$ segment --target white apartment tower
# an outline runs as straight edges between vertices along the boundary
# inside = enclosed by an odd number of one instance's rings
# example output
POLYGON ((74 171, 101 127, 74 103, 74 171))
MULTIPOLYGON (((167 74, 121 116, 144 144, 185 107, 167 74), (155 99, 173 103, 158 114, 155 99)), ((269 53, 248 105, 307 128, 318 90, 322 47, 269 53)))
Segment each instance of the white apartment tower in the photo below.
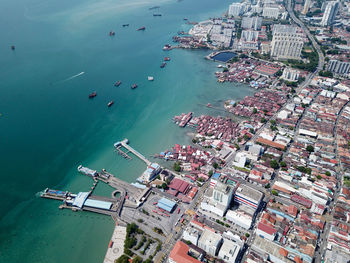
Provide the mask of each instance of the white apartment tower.
POLYGON ((338 1, 332 1, 328 3, 325 9, 321 22, 321 26, 327 26, 332 24, 336 15, 338 11, 339 3, 338 1))
POLYGON ((301 13, 304 15, 306 15, 308 12, 310 7, 311 1, 312 0, 305 0, 303 10, 301 13))
POLYGON ((303 47, 303 35, 297 31, 297 27, 293 26, 285 25, 275 25, 273 31, 273 38, 271 44, 271 56, 277 60, 290 59, 300 59, 301 52, 303 47))
POLYGON ((245 7, 246 6, 242 3, 234 3, 229 6, 229 8, 228 15, 234 17, 242 15, 244 11, 245 7))
POLYGON ((241 27, 244 29, 250 29, 259 30, 261 29, 262 21, 262 17, 254 16, 256 17, 243 17, 241 27))

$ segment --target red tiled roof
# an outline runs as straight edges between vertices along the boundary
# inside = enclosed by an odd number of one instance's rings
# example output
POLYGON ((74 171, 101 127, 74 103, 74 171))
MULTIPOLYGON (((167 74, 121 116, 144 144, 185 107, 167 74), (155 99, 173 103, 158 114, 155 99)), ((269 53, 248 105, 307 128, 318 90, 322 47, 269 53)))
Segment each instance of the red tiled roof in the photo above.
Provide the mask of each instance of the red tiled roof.
POLYGON ((258 229, 270 235, 272 235, 276 233, 278 231, 272 227, 266 225, 261 222, 259 222, 258 227, 258 229))
POLYGON ((175 245, 170 254, 170 258, 174 261, 178 263, 200 263, 200 261, 188 255, 189 247, 188 245, 181 241, 178 241, 175 245))
POLYGON ((287 257, 288 253, 289 252, 285 249, 281 247, 279 251, 279 252, 283 257, 287 257))

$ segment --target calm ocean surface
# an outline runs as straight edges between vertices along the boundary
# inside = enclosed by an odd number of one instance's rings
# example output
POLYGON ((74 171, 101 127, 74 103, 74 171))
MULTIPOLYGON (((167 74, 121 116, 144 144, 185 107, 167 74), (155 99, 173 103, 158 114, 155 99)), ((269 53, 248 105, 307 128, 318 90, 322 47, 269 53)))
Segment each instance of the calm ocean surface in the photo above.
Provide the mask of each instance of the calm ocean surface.
MULTIPOLYGON (((190 139, 185 135, 189 130, 177 128, 170 119, 176 114, 192 111, 196 114, 209 113, 216 115, 220 113, 199 105, 209 103, 220 107, 225 99, 239 99, 254 92, 244 85, 217 84, 214 74, 217 64, 204 59, 208 51, 173 50, 169 52, 162 51, 163 44, 170 43, 172 37, 177 31, 190 29, 183 18, 193 21, 200 21, 223 13, 233 0, 186 0, 182 1, 132 0, 1 0, 0 5, 0 139, 0 262, 83 262, 87 263, 102 262, 113 230, 113 221, 108 217, 85 212, 62 211, 58 209, 59 202, 37 198, 37 193, 47 187, 75 192, 89 190, 92 182, 88 178, 78 174, 75 169, 80 164, 99 170, 104 168, 126 181, 133 182, 146 167, 138 160, 126 161, 113 152, 113 142, 128 137, 132 146, 147 156, 169 148, 175 143, 186 143, 190 139), (157 5, 162 7, 154 12, 163 13, 163 17, 153 17, 148 8, 157 5), (170 56, 171 60, 163 70, 159 68, 164 56, 170 56), (88 94, 95 90, 98 95, 92 100, 88 100, 88 94), (123 81, 120 87, 112 86, 117 79, 123 81), (154 76, 155 82, 147 82, 147 75, 154 76), (111 108, 106 108, 110 99, 116 102, 111 108), (134 90, 129 89, 133 82, 140 86, 134 90), (108 36, 110 29, 117 33, 113 38, 108 36), (142 26, 147 27, 143 33, 135 30, 142 26), (86 74, 68 79, 82 71, 86 74), (11 45, 17 46, 15 51, 10 50, 11 45), (121 27, 129 22, 129 27, 121 27)), ((109 195, 111 191, 108 186, 99 184, 94 194, 109 195)))

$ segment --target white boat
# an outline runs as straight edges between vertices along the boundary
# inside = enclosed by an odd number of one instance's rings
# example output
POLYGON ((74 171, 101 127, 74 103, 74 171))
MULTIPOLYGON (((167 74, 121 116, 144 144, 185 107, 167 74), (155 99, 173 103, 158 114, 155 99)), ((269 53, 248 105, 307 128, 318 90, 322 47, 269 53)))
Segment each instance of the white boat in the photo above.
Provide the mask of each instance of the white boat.
POLYGON ((220 64, 216 67, 219 68, 223 68, 223 65, 220 64))
POLYGON ((151 81, 155 80, 154 79, 154 77, 152 76, 148 76, 148 80, 151 81))

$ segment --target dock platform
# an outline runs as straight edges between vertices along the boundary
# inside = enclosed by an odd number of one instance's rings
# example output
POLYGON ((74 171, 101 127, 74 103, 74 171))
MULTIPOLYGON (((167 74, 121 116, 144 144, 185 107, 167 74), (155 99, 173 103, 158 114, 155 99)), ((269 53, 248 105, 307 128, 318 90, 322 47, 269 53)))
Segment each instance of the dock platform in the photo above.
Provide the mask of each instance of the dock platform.
POLYGON ((140 153, 133 148, 129 145, 128 146, 129 140, 127 139, 122 140, 124 141, 116 142, 114 145, 114 146, 118 152, 120 154, 125 158, 129 159, 133 159, 127 154, 130 152, 136 156, 144 162, 149 166, 151 163, 149 160, 140 153), (123 147, 128 150, 128 153, 125 152, 121 150, 121 147, 123 147))

